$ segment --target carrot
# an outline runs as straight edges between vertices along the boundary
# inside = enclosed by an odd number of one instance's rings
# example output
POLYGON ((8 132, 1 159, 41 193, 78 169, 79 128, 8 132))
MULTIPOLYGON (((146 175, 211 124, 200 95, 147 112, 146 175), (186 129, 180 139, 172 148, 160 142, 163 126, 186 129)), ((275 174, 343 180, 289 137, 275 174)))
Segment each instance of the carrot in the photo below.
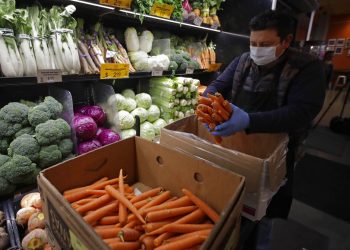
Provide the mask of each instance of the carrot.
POLYGON ((151 236, 147 236, 145 237, 141 240, 141 244, 142 250, 153 250, 155 246, 154 245, 154 241, 155 237, 151 236))
POLYGON ((171 220, 166 220, 168 221, 164 221, 158 222, 148 223, 144 225, 143 226, 144 229, 146 233, 149 233, 163 227, 164 226, 172 222, 171 220))
POLYGON ((213 111, 213 109, 209 106, 203 104, 199 104, 197 107, 197 109, 198 109, 204 112, 205 113, 210 114, 208 115, 212 115, 213 111))
POLYGON ((124 184, 125 188, 125 192, 128 193, 132 193, 133 195, 134 191, 134 188, 129 186, 128 184, 124 184))
POLYGON ((204 236, 197 235, 193 235, 195 236, 188 237, 182 240, 175 241, 161 246, 154 249, 157 250, 169 250, 186 249, 190 248, 199 244, 203 243, 206 239, 204 236))
POLYGON ((149 212, 146 217, 146 221, 149 222, 159 221, 173 217, 186 214, 193 212, 196 208, 196 206, 189 206, 185 207, 175 208, 163 210, 159 211, 149 212))
POLYGON ((170 191, 166 191, 157 196, 152 198, 152 200, 143 206, 140 210, 141 211, 147 208, 155 206, 160 204, 164 202, 169 199, 171 195, 170 191))
MULTIPOLYGON (((70 194, 64 195, 67 201, 71 203, 81 199, 84 198, 89 195, 86 188, 85 190, 80 190, 76 192, 70 194)), ((89 186, 88 189, 101 189, 108 185, 117 183, 118 182, 118 178, 114 178, 114 179, 109 180, 94 184, 89 186)))
POLYGON ((224 100, 222 103, 222 105, 226 111, 230 114, 232 114, 233 110, 232 111, 232 106, 230 104, 227 100, 224 100))
POLYGON ((210 115, 206 113, 205 113, 202 111, 197 109, 196 112, 196 114, 200 117, 202 117, 208 121, 208 123, 214 122, 213 121, 210 115))
MULTIPOLYGON (((85 189, 86 189, 91 186, 90 184, 89 186, 74 188, 75 189, 66 190, 64 193, 64 195, 78 191, 85 189)), ((104 177, 100 179, 93 183, 92 185, 94 184, 100 183, 109 179, 106 177, 104 177)))
POLYGON ((225 100, 222 95, 218 92, 216 92, 215 95, 216 96, 219 103, 222 104, 225 100))
POLYGON ((201 95, 198 99, 198 103, 201 104, 208 106, 211 106, 212 102, 210 99, 202 96, 201 95))
POLYGON ((131 221, 122 228, 134 228, 137 224, 138 226, 139 221, 135 220, 131 221))
POLYGON ((110 225, 114 224, 119 223, 119 217, 117 216, 107 216, 102 218, 98 221, 99 226, 100 225, 110 225))
POLYGON ((142 217, 139 212, 130 201, 126 199, 123 195, 119 194, 121 193, 109 185, 108 184, 105 188, 106 190, 109 194, 120 202, 124 204, 143 224, 146 224, 145 220, 142 217))
POLYGON ((82 214, 88 211, 95 210, 99 208, 103 205, 111 200, 113 198, 108 194, 106 194, 98 198, 94 199, 88 203, 84 205, 83 205, 76 209, 76 211, 80 214, 82 214))
POLYGON ((147 212, 157 211, 165 209, 175 208, 179 207, 183 207, 193 205, 192 201, 186 196, 184 196, 174 201, 170 201, 166 203, 156 206, 148 208, 143 212, 149 213, 147 212))
POLYGON ((211 117, 212 117, 212 118, 216 123, 220 123, 224 122, 224 118, 218 113, 216 112, 214 112, 211 117))
POLYGON ((116 224, 112 224, 114 225, 98 225, 94 226, 95 231, 96 229, 100 229, 115 228, 113 229, 117 228, 120 228, 120 225, 116 224))
POLYGON ((123 228, 118 232, 118 236, 121 240, 122 242, 127 241, 137 241, 141 235, 142 234, 138 231, 134 229, 128 228, 123 228))
POLYGON ((101 196, 107 193, 106 192, 105 190, 86 190, 86 192, 90 195, 96 195, 101 196))
POLYGON ((157 187, 159 188, 155 188, 145 192, 138 196, 137 196, 131 200, 129 201, 134 204, 134 203, 145 199, 151 197, 158 195, 163 189, 162 187, 157 187))
POLYGON ((202 117, 198 117, 197 115, 197 119, 201 122, 207 124, 208 124, 208 121, 202 117))
MULTIPOLYGON (((127 223, 127 210, 125 205, 120 202, 119 205, 119 221, 122 226, 126 225, 127 223)), ((122 169, 120 169, 119 178, 120 179, 119 184, 119 191, 122 196, 126 195, 125 194, 124 188, 123 173, 122 169)))
POLYGON ((210 219, 216 223, 220 218, 219 214, 217 213, 203 201, 198 197, 188 190, 186 189, 182 189, 182 192, 191 199, 191 201, 199 207, 210 219))
POLYGON ((107 244, 109 244, 117 242, 121 242, 121 239, 119 238, 110 238, 102 240, 107 244))
POLYGON ((215 143, 217 144, 221 144, 222 140, 222 137, 218 136, 214 136, 215 143))
POLYGON ((212 229, 204 229, 206 230, 202 230, 190 233, 180 235, 170 238, 165 241, 165 243, 168 243, 184 239, 188 237, 190 237, 194 235, 208 236, 211 232, 212 229))
POLYGON ((107 245, 113 250, 136 250, 140 248, 140 242, 114 242, 107 245))
POLYGON ((138 209, 139 209, 145 205, 150 201, 148 200, 152 198, 147 198, 149 199, 145 199, 134 203, 133 205, 138 209))
POLYGON ((200 115, 199 110, 195 110, 195 113, 200 122, 208 124, 212 122, 212 121, 207 119, 207 118, 201 116, 201 113, 200 115))
POLYGON ((218 98, 214 95, 216 94, 212 94, 208 93, 207 95, 208 97, 211 101, 212 102, 211 105, 212 107, 213 102, 218 101, 218 98))
POLYGON ((136 230, 143 233, 144 231, 143 225, 135 225, 134 228, 136 230))
POLYGON ((220 114, 223 118, 225 121, 229 119, 230 117, 229 113, 225 110, 219 102, 215 101, 214 103, 213 101, 213 106, 214 110, 220 114))
POLYGON ((77 210, 80 206, 79 204, 73 204, 71 205, 73 209, 77 210))
POLYGON ((107 205, 96 210, 83 217, 84 220, 90 225, 94 223, 103 217, 107 215, 116 209, 117 209, 118 205, 118 202, 114 202, 114 203, 107 205))
POLYGON ((114 228, 99 228, 95 229, 95 232, 103 239, 113 238, 118 237, 118 234, 121 229, 121 228, 116 227, 114 228))
POLYGON ((72 203, 73 206, 75 204, 80 205, 84 205, 94 200, 96 198, 86 198, 81 200, 74 202, 76 203, 72 203))
POLYGON ((209 126, 210 130, 214 130, 216 126, 216 124, 214 123, 210 123, 209 126))
POLYGON ((161 234, 166 232, 179 233, 188 233, 196 231, 204 230, 205 229, 209 229, 213 228, 213 224, 181 224, 171 223, 166 225, 161 228, 150 233, 148 234, 150 235, 154 235, 161 234))

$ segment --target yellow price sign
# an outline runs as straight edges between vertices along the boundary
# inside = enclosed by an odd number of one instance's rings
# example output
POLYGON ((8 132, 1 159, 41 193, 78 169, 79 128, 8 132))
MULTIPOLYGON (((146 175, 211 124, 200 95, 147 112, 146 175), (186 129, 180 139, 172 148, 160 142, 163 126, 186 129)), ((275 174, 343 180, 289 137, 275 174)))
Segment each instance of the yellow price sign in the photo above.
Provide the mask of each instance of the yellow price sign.
POLYGON ((174 10, 174 6, 166 4, 156 3, 152 6, 150 14, 156 16, 168 19, 170 19, 171 16, 174 10))
POLYGON ((130 9, 131 7, 131 1, 133 0, 100 0, 100 4, 109 5, 117 8, 130 9))
POLYGON ((102 4, 108 5, 108 3, 109 5, 108 0, 100 0, 99 3, 102 4))
POLYGON ((101 66, 100 75, 100 79, 111 79, 128 78, 129 76, 129 64, 122 64, 109 63, 105 64, 102 64, 101 66))
POLYGON ((214 64, 209 64, 209 66, 208 71, 211 72, 216 72, 221 68, 222 64, 223 63, 216 63, 214 64))

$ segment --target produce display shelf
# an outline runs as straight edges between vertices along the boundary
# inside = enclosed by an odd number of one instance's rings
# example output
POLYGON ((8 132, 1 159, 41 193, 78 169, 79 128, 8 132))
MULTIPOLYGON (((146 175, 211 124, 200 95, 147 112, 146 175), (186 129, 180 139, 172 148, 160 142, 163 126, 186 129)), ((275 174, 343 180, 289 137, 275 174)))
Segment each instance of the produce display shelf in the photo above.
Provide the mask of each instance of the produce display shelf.
MULTIPOLYGON (((0 77, 0 87, 11 86, 33 85, 37 84, 37 77, 0 77)), ((94 74, 92 75, 62 75, 62 83, 74 82, 93 81, 100 81, 100 76, 99 74, 94 74)), ((172 71, 164 71, 162 76, 195 76, 205 74, 209 74, 213 72, 202 70, 194 70, 193 74, 186 74, 186 71, 176 71, 174 75, 172 71)), ((128 80, 137 79, 148 78, 152 77, 152 72, 136 72, 134 73, 130 73, 129 78, 123 78, 123 80, 128 79, 128 80)), ((106 80, 101 80, 102 81, 109 81, 114 79, 108 79, 106 80)), ((50 82, 46 84, 51 84, 50 82)))

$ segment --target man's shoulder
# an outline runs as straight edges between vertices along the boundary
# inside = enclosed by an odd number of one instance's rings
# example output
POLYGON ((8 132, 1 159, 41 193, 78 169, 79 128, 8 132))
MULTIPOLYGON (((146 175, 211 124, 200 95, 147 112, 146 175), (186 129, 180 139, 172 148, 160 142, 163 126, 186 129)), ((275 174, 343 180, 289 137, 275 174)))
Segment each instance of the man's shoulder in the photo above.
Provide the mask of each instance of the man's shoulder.
POLYGON ((289 48, 287 52, 288 63, 292 66, 299 69, 304 68, 308 65, 312 63, 318 63, 320 62, 318 58, 316 56, 303 52, 297 50, 293 48, 289 48))

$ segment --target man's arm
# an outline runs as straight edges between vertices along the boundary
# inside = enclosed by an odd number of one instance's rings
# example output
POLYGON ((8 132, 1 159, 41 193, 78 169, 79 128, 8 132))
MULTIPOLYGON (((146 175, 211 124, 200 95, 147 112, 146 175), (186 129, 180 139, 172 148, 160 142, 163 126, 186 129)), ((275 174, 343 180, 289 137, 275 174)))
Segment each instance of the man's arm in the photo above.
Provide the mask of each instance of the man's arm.
POLYGON ((223 73, 219 75, 219 77, 215 80, 208 86, 203 94, 205 96, 209 93, 214 93, 218 92, 223 94, 224 96, 228 92, 229 92, 232 87, 233 81, 233 77, 240 58, 241 57, 236 57, 226 68, 223 73))
POLYGON ((325 95, 325 73, 320 61, 315 61, 306 66, 306 68, 301 71, 292 82, 288 93, 286 106, 271 111, 263 112, 249 113, 250 123, 248 130, 248 132, 266 132, 270 133, 281 132, 291 132, 301 128, 307 127, 311 121, 315 118, 322 107, 325 95))

